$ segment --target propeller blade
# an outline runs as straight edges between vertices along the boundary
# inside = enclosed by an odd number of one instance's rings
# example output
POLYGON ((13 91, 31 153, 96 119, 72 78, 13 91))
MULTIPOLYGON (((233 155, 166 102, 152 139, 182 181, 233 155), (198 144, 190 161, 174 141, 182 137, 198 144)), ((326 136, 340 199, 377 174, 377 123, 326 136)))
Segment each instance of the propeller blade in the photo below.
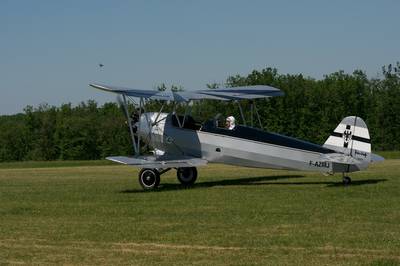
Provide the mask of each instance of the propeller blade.
POLYGON ((123 113, 126 118, 126 122, 128 125, 129 118, 132 124, 132 133, 133 141, 136 143, 140 142, 140 150, 143 151, 150 151, 151 134, 149 132, 149 136, 146 139, 146 141, 139 137, 137 133, 137 129, 136 124, 139 120, 139 115, 144 112, 144 108, 140 109, 139 107, 133 109, 131 114, 129 111, 129 106, 125 106, 125 103, 122 98, 119 94, 116 98, 116 100, 118 104, 120 109, 123 113))

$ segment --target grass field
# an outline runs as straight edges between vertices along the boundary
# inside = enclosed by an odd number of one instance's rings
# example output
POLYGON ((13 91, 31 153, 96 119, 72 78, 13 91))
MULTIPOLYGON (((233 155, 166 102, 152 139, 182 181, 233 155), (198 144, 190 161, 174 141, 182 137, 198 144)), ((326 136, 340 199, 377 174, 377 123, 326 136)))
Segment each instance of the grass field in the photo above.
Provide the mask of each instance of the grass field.
POLYGON ((199 178, 194 188, 184 190, 179 186, 173 170, 162 177, 162 186, 155 192, 142 192, 137 182, 137 169, 101 162, 0 164, 0 264, 71 264, 198 265, 394 265, 400 264, 400 160, 388 160, 380 164, 373 165, 368 171, 352 174, 353 185, 346 187, 341 186, 341 175, 327 177, 311 173, 242 168, 219 165, 212 165, 199 169, 199 178))

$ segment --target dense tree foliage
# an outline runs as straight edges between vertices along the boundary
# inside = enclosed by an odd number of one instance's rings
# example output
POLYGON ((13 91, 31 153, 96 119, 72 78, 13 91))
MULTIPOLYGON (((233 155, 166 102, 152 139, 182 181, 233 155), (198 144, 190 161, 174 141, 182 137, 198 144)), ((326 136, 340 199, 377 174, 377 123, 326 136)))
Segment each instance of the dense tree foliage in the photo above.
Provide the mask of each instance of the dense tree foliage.
MULTIPOLYGON (((351 75, 340 71, 327 75, 319 81, 299 74, 279 74, 276 69, 268 68, 253 72, 246 76, 235 75, 228 78, 225 85, 230 86, 256 85, 265 84, 280 88, 287 94, 283 97, 257 100, 256 105, 261 118, 262 125, 265 129, 322 144, 342 118, 349 115, 356 115, 362 117, 369 127, 374 150, 400 150, 400 66, 398 62, 395 66, 390 65, 383 67, 382 78, 369 79, 363 71, 356 70, 351 75)), ((35 108, 29 106, 24 109, 24 113, 8 116, 0 116, 0 161, 76 159, 97 159, 112 155, 126 155, 132 152, 126 120, 117 103, 109 103, 99 106, 92 100, 74 107, 69 104, 64 104, 59 107, 41 105, 35 108)), ((203 121, 220 113, 224 116, 233 114, 240 119, 239 106, 233 102, 225 102, 204 100, 193 103, 192 114, 196 119, 203 121)), ((250 125, 250 101, 243 101, 242 105, 247 121, 250 125)), ((155 110, 161 106, 161 102, 153 101, 147 104, 147 110, 155 110)), ((162 83, 157 89, 162 90, 170 89, 162 83)), ((175 91, 184 89, 178 85, 170 88, 175 91)), ((209 84, 209 89, 216 89, 219 84, 209 84)), ((165 107, 164 111, 172 110, 172 103, 165 107)))
POLYGON ((21 160, 45 160, 66 159, 70 160, 81 159, 98 159, 109 155, 126 154, 130 152, 130 145, 128 132, 124 117, 121 114, 119 106, 115 103, 107 103, 100 107, 93 101, 89 101, 86 103, 82 103, 75 107, 70 104, 65 104, 58 108, 45 105, 41 105, 35 109, 29 106, 24 109, 25 113, 11 116, 4 116, 0 117, 0 161, 21 160))

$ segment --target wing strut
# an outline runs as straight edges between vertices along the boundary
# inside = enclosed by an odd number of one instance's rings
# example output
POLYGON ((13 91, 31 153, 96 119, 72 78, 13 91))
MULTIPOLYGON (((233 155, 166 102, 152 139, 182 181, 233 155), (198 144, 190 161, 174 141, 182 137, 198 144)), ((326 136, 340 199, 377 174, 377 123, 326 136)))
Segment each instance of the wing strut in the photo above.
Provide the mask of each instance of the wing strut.
MULTIPOLYGON (((138 128, 138 132, 140 132, 141 126, 142 123, 140 121, 142 113, 142 108, 144 108, 144 101, 142 97, 140 97, 139 102, 139 119, 138 128)), ((136 155, 138 156, 140 153, 140 134, 137 134, 137 142, 136 147, 137 145, 137 150, 136 155)), ((147 123, 149 124, 148 120, 147 123)), ((146 118, 147 120, 147 117, 146 118)))
POLYGON ((254 108, 254 110, 257 116, 260 128, 260 129, 264 129, 263 128, 260 116, 258 110, 256 106, 256 101, 254 101, 253 100, 252 105, 254 108))
POLYGON ((241 105, 239 101, 237 101, 237 103, 239 107, 240 112, 243 122, 243 123, 246 127, 246 122, 245 118, 241 105))
POLYGON ((134 150, 135 154, 138 155, 139 151, 137 146, 136 145, 134 134, 132 126, 132 121, 128 110, 126 98, 125 94, 122 94, 124 106, 124 108, 126 115, 131 137, 134 150))
POLYGON ((175 117, 177 121, 179 128, 182 128, 182 125, 177 114, 176 109, 176 104, 174 101, 173 106, 173 114, 175 117))

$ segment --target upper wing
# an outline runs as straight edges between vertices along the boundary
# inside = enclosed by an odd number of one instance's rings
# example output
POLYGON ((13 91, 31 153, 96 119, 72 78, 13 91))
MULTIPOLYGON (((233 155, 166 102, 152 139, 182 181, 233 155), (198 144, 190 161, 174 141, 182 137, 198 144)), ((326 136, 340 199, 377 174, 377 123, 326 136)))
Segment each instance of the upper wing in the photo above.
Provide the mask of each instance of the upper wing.
POLYGON ((123 94, 127 96, 138 97, 140 97, 148 99, 159 100, 174 100, 174 98, 171 91, 167 91, 145 90, 133 89, 122 87, 112 86, 100 84, 90 84, 90 86, 104 91, 111 92, 119 94, 123 94))
POLYGON ((164 168, 187 167, 192 167, 204 165, 209 162, 206 160, 194 157, 184 156, 151 156, 128 157, 122 156, 116 156, 114 157, 108 157, 105 159, 124 164, 138 167, 143 168, 164 168))
POLYGON ((261 85, 236 87, 229 88, 188 91, 182 91, 178 92, 166 91, 146 90, 132 89, 121 87, 111 86, 99 84, 89 84, 93 87, 102 90, 134 97, 139 97, 156 100, 167 100, 179 102, 204 99, 221 100, 235 100, 250 99, 265 98, 285 95, 282 91, 274 87, 261 85))
POLYGON ((280 90, 271 86, 259 85, 253 86, 245 86, 228 88, 216 89, 211 89, 195 91, 193 96, 205 97, 209 96, 218 97, 224 98, 228 100, 245 99, 267 98, 268 97, 282 96, 285 94, 280 90))

